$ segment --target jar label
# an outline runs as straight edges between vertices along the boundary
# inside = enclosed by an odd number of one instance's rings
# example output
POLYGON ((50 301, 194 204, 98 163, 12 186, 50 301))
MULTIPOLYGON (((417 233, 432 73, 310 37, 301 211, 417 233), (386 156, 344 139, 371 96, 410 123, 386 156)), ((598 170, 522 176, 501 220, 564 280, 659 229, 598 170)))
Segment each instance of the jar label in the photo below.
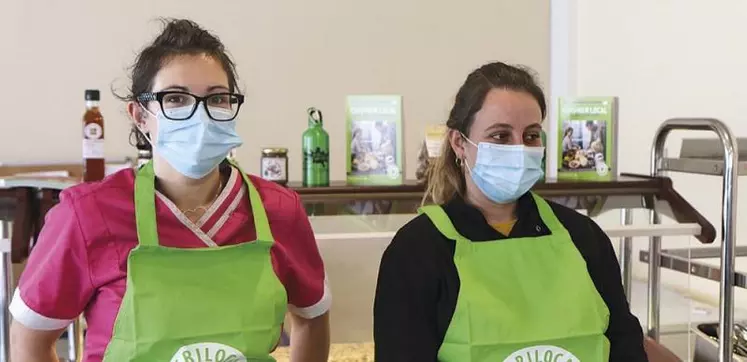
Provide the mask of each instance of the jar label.
POLYGON ((271 181, 287 181, 287 176, 286 172, 287 166, 287 159, 283 157, 263 157, 261 160, 261 172, 262 178, 271 181))

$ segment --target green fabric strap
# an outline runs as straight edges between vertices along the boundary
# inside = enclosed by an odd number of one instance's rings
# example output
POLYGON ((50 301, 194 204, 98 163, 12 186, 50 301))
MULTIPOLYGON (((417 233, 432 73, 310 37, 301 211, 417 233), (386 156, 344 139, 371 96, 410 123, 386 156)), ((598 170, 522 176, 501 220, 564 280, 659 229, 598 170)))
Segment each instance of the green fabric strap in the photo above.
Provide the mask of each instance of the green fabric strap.
POLYGON ((557 232, 563 232, 567 233, 566 229, 559 220, 546 200, 536 194, 532 192, 531 194, 534 200, 538 210, 540 217, 547 227, 553 234, 557 232))
POLYGON ((152 161, 149 161, 137 171, 135 179, 135 190, 134 194, 135 200, 135 211, 138 240, 140 245, 149 246, 158 246, 158 238, 155 199, 156 195, 155 190, 155 176, 152 161))
MULTIPOLYGON (((463 241, 467 239, 458 232, 448 216, 441 206, 437 205, 427 205, 419 208, 418 213, 427 215, 439 232, 449 239, 463 241)), ((565 229, 560 222, 548 203, 543 198, 532 192, 531 194, 537 206, 538 211, 543 221, 551 232, 564 231, 565 229)))
MULTIPOLYGON (((152 160, 141 167, 137 172, 135 182, 135 193, 136 221, 139 244, 146 246, 155 246, 159 245, 157 226, 156 206, 155 199, 155 177, 152 160)), ((246 174, 235 162, 229 161, 231 165, 237 169, 240 173, 249 193, 249 197, 258 241, 263 242, 274 242, 267 215, 258 191, 246 174)))
POLYGON ((247 175, 235 161, 229 159, 228 162, 239 171, 248 190, 257 237, 258 241, 270 242, 274 241, 266 211, 258 191, 247 175))
POLYGON ((456 229, 448 216, 441 206, 437 205, 428 205, 418 208, 419 213, 427 215, 433 224, 438 230, 443 235, 447 238, 453 240, 466 240, 466 238, 459 233, 456 229))

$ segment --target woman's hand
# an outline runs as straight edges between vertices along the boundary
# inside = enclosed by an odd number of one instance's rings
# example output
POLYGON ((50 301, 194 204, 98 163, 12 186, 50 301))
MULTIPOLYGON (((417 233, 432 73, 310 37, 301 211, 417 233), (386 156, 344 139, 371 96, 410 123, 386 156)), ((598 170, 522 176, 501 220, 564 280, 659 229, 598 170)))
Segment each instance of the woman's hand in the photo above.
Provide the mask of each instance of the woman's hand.
POLYGON ((30 329, 15 321, 11 324, 10 333, 10 359, 14 362, 59 362, 55 350, 56 343, 64 329, 51 331, 30 329))
POLYGON ((330 331, 329 312, 312 319, 306 319, 290 313, 291 326, 290 337, 291 362, 328 362, 330 340, 330 331))

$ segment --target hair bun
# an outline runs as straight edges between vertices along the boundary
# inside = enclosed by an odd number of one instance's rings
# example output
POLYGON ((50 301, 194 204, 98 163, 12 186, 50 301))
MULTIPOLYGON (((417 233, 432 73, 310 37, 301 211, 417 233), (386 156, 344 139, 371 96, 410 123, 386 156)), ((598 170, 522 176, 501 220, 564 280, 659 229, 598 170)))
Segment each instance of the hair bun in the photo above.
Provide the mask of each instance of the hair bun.
POLYGON ((207 50, 207 49, 219 52, 224 52, 224 46, 217 37, 201 27, 196 23, 190 20, 184 19, 162 19, 163 25, 163 31, 154 40, 152 46, 169 48, 183 50, 198 49, 207 50))

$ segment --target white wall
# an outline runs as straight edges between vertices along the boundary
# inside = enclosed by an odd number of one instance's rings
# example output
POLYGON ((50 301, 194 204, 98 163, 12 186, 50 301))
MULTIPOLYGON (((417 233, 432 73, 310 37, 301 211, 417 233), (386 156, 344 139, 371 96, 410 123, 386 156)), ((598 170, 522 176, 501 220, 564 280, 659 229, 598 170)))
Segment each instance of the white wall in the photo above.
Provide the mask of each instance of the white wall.
MULTIPOLYGON (((106 121, 108 155, 115 160, 134 153, 126 141, 129 126, 121 105, 107 90, 111 84, 122 91, 127 85, 127 69, 139 49, 157 32, 156 16, 188 16, 218 33, 238 62, 241 83, 247 95, 239 129, 246 142, 237 155, 248 171, 257 172, 260 147, 283 146, 291 148, 291 179, 300 180, 299 139, 306 125, 305 109, 312 105, 323 109, 332 142, 332 178, 344 178, 344 95, 358 93, 390 92, 404 94, 407 175, 414 176, 415 160, 424 125, 443 121, 457 88, 471 69, 493 59, 526 64, 538 70, 544 83, 549 80, 549 1, 471 0, 465 2, 380 0, 376 1, 291 0, 258 2, 220 0, 209 6, 203 1, 1 0, 0 5, 0 108, 0 162, 77 162, 80 158, 80 120, 83 88, 101 87, 106 121)), ((553 4, 570 3, 567 45, 569 64, 561 64, 571 79, 558 78, 576 94, 615 95, 621 97, 620 168, 628 172, 648 173, 650 144, 657 126, 666 118, 682 116, 705 116, 723 119, 737 135, 747 136, 747 122, 742 122, 747 106, 743 89, 747 76, 747 50, 743 36, 747 33, 747 1, 660 0, 553 0, 553 4)), ((720 186, 717 178, 675 174, 675 187, 719 228, 720 186)), ((714 297, 718 289, 712 284, 693 279, 689 287, 714 297)), ((665 282, 688 288, 687 279, 666 272, 665 282)), ((696 240, 665 240, 665 247, 683 246, 696 240)), ((740 245, 747 245, 747 228, 738 228, 740 245)), ((746 195, 738 205, 742 219, 747 218, 746 195)), ((644 277, 646 264, 636 263, 636 275, 644 277)), ((738 303, 747 306, 747 295, 740 289, 738 303)), ((741 180, 742 196, 747 194, 747 183, 741 180)), ((676 154, 678 145, 675 139, 669 153, 676 154)), ((645 240, 637 240, 637 250, 646 245, 645 240)), ((612 214, 603 216, 614 222, 619 217, 612 214)))
POLYGON ((413 179, 418 148, 423 138, 425 125, 444 121, 454 95, 469 71, 488 61, 497 60, 526 64, 536 69, 546 83, 549 69, 548 0, 521 1, 503 0, 432 1, 424 0, 335 1, 327 0, 230 1, 160 0, 97 1, 93 0, 1 0, 0 4, 0 104, 3 110, 0 122, 0 162, 76 162, 81 159, 80 120, 83 109, 83 89, 90 87, 102 89, 102 105, 106 119, 106 149, 108 158, 119 159, 135 153, 128 143, 129 124, 121 104, 108 92, 111 82, 122 91, 127 85, 127 69, 139 49, 156 34, 156 16, 187 16, 216 32, 234 55, 247 101, 241 113, 239 131, 246 143, 238 152, 238 159, 250 173, 258 171, 260 149, 269 146, 289 147, 291 180, 300 180, 300 137, 306 126, 306 107, 317 106, 324 112, 326 125, 331 138, 331 179, 344 179, 344 96, 359 93, 392 93, 404 95, 407 176, 413 179))
MULTIPOLYGON (((620 170, 648 174, 650 149, 655 131, 663 120, 674 117, 713 117, 723 120, 737 136, 747 137, 747 105, 744 88, 747 77, 747 48, 744 43, 747 32, 747 2, 735 0, 705 1, 696 0, 658 1, 568 0, 569 4, 575 8, 576 28, 571 40, 575 48, 574 91, 580 95, 614 95, 620 97, 620 170)), ((719 177, 672 174, 675 188, 715 225, 720 237, 721 186, 719 177)), ((713 301, 719 296, 716 284, 674 273, 664 273, 663 281, 704 295, 713 301)), ((738 209, 740 220, 747 220, 747 183, 745 178, 738 183, 742 191, 738 209)), ((664 240, 664 248, 681 247, 698 244, 696 239, 664 240)), ((670 139, 668 153, 673 156, 679 153, 679 140, 685 132, 676 132, 670 139)), ((738 244, 747 246, 747 227, 737 225, 738 244)), ((737 305, 747 309, 747 291, 738 289, 737 305)), ((647 265, 636 262, 635 275, 645 278, 647 265)), ((636 240, 635 260, 639 250, 648 246, 647 240, 636 240)), ((690 137, 711 136, 706 133, 686 133, 690 137)), ((642 213, 635 216, 638 222, 646 222, 646 216, 642 213)), ((619 214, 602 216, 619 221, 619 214)))

